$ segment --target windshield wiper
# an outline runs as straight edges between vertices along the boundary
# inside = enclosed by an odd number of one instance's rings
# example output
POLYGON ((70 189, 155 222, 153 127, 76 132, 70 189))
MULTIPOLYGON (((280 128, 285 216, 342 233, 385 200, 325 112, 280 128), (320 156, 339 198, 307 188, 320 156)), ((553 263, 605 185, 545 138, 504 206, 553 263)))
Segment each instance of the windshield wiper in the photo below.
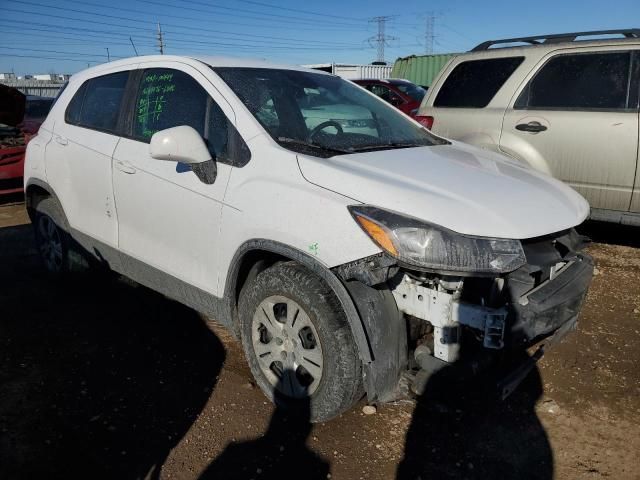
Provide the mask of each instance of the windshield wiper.
POLYGON ((352 150, 353 153, 366 151, 371 150, 383 149, 396 148, 411 148, 418 147, 431 146, 425 144, 407 143, 393 142, 389 142, 391 143, 378 144, 355 147, 352 150))
POLYGON ((279 142, 286 143, 319 149, 321 149, 330 152, 345 154, 351 154, 355 152, 349 150, 330 147, 316 143, 297 139, 286 137, 278 137, 277 139, 279 142))

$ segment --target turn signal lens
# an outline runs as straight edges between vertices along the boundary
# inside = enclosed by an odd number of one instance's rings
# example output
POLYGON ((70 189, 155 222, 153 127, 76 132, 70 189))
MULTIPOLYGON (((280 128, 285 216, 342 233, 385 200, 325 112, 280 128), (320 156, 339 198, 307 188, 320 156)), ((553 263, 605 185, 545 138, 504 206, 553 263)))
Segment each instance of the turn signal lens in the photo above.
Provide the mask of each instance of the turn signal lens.
POLYGON ((384 227, 365 217, 356 214, 355 216, 358 222, 361 226, 378 245, 392 255, 397 257, 398 253, 388 233, 384 227))

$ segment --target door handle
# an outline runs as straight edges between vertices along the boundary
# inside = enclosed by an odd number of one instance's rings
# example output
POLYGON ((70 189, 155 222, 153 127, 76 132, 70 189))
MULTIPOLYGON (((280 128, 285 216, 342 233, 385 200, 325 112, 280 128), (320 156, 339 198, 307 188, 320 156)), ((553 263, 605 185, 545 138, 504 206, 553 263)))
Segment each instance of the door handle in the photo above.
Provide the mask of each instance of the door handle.
POLYGON ((115 165, 116 168, 124 173, 128 174, 132 174, 136 173, 136 170, 130 163, 122 161, 117 161, 116 160, 115 165))
POLYGON ((59 144, 63 146, 65 146, 68 144, 68 140, 62 136, 56 135, 54 138, 55 141, 59 144))
POLYGON ((525 124, 518 124, 514 127, 518 130, 530 133, 536 133, 546 131, 547 127, 536 121, 532 121, 525 124))

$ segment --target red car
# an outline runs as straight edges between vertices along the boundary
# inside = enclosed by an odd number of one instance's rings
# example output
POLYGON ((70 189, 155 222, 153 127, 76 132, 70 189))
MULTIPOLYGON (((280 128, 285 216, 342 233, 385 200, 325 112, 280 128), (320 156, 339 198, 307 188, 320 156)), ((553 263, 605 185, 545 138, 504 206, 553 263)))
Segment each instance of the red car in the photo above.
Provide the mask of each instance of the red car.
POLYGON ((35 135, 45 118, 53 103, 53 98, 26 96, 14 88, 0 84, 0 194, 23 192, 24 155, 28 141, 35 135))
POLYGON ((360 79, 353 82, 365 88, 402 111, 411 117, 415 116, 422 100, 426 94, 425 89, 407 80, 399 79, 360 79))

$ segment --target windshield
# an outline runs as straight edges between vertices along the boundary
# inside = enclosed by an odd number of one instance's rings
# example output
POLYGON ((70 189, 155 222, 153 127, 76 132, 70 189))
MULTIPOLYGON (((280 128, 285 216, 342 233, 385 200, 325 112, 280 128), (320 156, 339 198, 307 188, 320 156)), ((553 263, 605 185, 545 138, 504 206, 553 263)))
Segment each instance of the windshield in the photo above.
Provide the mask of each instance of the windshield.
POLYGON ((213 69, 228 85, 273 138, 285 148, 318 156, 328 157, 338 154, 349 154, 361 151, 422 146, 446 143, 414 123, 402 113, 368 93, 363 89, 341 78, 325 74, 276 69, 219 67, 213 69))
POLYGON ((426 94, 426 90, 421 87, 411 83, 406 83, 402 82, 404 83, 399 83, 395 84, 396 88, 416 101, 421 102, 426 94))

